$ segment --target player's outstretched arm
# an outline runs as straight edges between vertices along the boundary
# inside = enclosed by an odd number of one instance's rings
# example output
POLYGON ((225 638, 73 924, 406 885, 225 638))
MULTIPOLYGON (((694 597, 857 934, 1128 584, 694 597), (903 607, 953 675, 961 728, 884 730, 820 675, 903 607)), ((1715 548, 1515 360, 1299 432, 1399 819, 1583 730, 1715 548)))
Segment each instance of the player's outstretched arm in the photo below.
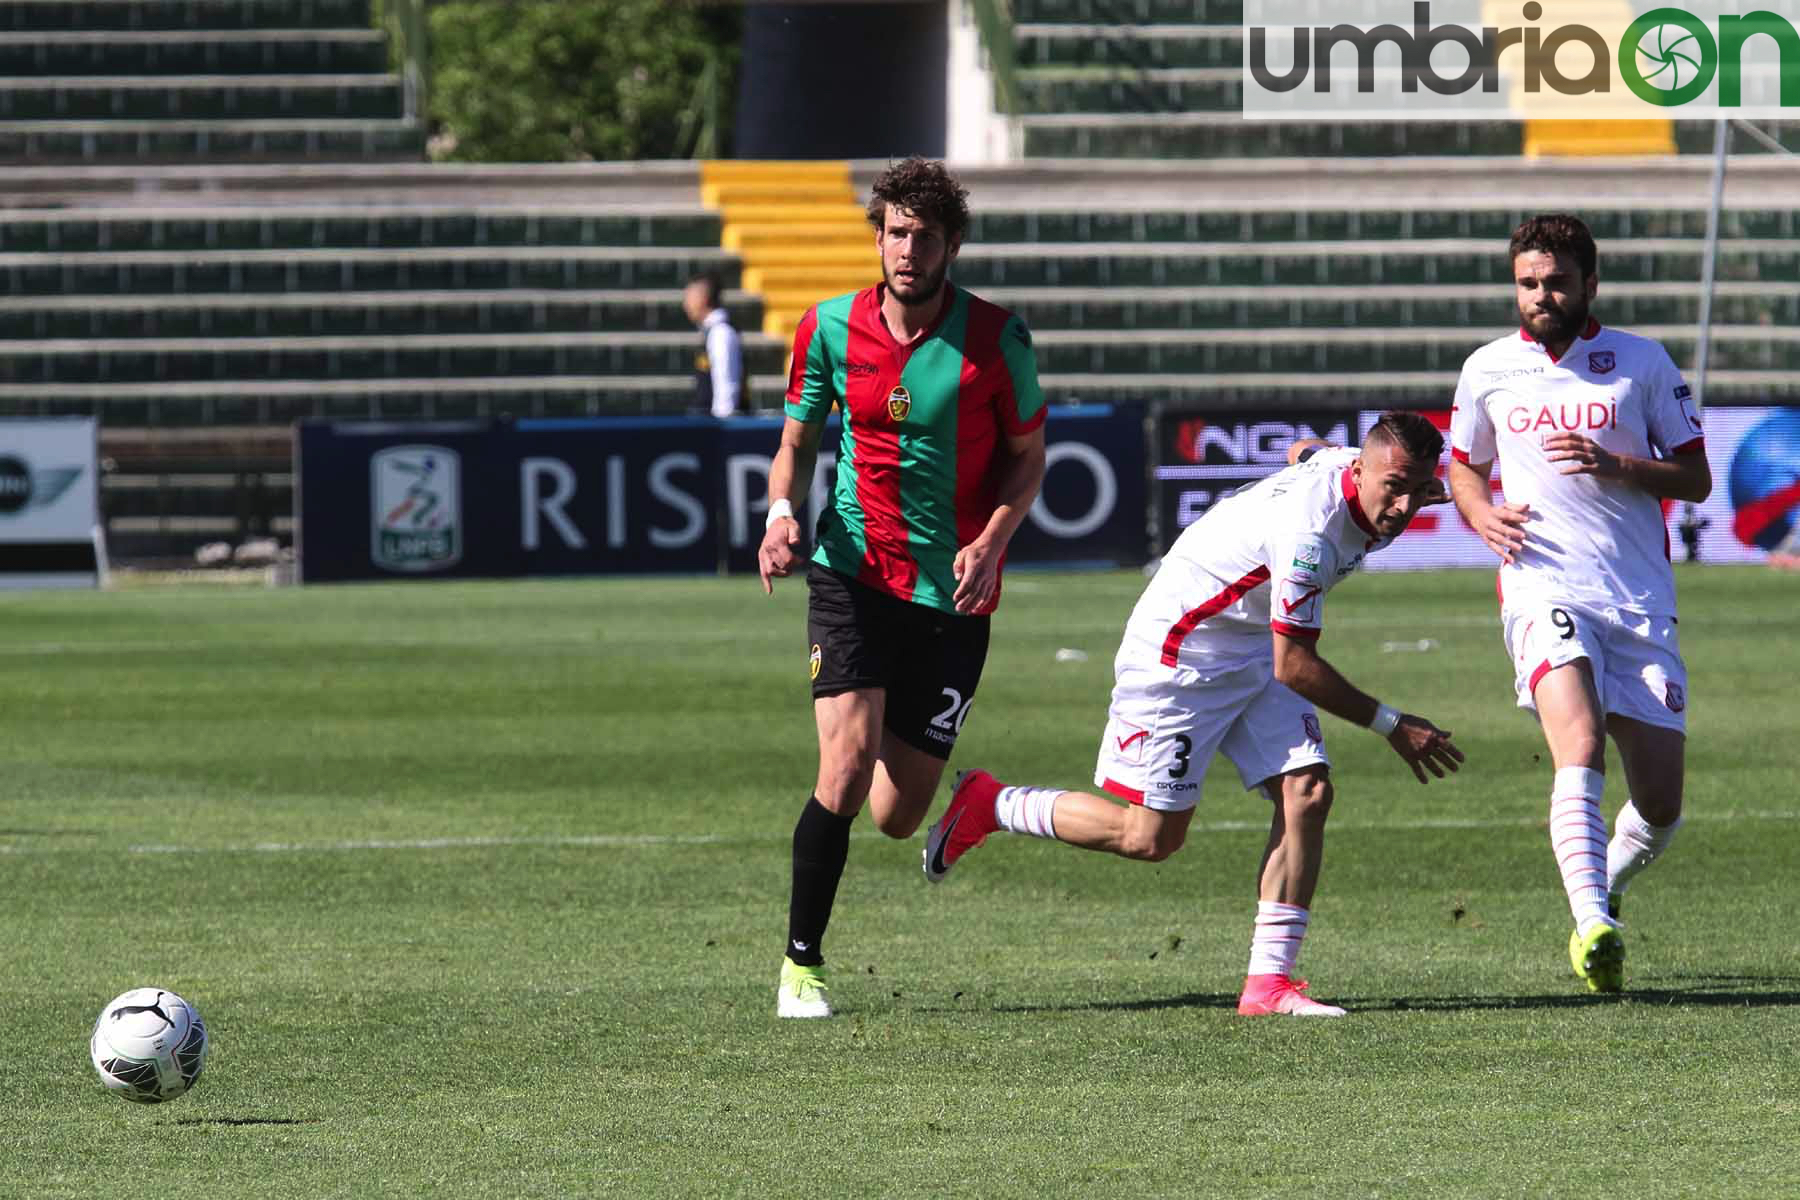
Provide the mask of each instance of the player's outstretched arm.
POLYGON ((801 531, 794 512, 804 505, 814 472, 823 422, 812 425, 789 416, 784 422, 780 443, 770 465, 768 520, 757 558, 760 578, 766 594, 772 594, 772 581, 789 575, 798 559, 797 549, 801 531))
POLYGON ((1451 731, 1440 729, 1423 717, 1398 712, 1355 687, 1319 655, 1310 640, 1273 633, 1276 679, 1326 711, 1349 722, 1371 728, 1384 735, 1395 751, 1406 761, 1419 783, 1428 783, 1427 772, 1438 779, 1458 770, 1465 756, 1453 743, 1451 731))
POLYGON ((1524 527, 1529 515, 1529 506, 1524 504, 1493 504, 1490 483, 1492 463, 1470 464, 1453 458, 1448 465, 1449 490, 1458 510, 1466 522, 1505 563, 1511 564, 1525 544, 1524 527))

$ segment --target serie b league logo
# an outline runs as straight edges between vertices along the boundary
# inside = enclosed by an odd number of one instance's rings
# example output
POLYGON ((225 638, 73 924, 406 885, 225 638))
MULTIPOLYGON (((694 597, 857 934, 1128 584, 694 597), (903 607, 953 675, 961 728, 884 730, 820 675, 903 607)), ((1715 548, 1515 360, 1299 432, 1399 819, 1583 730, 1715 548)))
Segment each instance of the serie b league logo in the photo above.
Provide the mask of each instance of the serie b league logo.
POLYGON ((371 456, 371 559, 376 566, 409 574, 446 569, 461 560, 460 463, 457 451, 441 446, 415 444, 388 447, 371 456))

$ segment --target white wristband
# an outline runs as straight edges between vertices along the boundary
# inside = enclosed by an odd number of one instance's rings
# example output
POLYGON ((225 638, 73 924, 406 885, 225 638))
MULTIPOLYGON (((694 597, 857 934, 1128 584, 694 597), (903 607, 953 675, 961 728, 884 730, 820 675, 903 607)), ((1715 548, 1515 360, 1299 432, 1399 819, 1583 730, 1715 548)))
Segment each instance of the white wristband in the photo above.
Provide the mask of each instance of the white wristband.
POLYGON ((1391 734, 1398 725, 1401 715, 1400 711, 1384 703, 1378 702, 1377 712, 1368 727, 1384 737, 1391 734))
POLYGON ((794 512, 791 502, 787 498, 783 497, 772 500, 769 505, 765 524, 765 528, 772 526, 776 520, 784 518, 794 519, 794 512))

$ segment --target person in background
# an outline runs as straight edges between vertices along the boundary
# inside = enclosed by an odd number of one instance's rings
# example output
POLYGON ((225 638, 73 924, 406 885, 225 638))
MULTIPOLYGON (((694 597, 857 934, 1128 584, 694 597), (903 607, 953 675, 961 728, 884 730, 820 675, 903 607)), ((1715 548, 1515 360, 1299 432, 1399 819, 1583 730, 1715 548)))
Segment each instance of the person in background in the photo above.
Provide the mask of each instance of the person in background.
POLYGON ((685 314, 703 334, 703 344, 696 358, 695 384, 699 407, 717 417, 728 417, 744 411, 742 383, 743 370, 740 335, 722 304, 722 286, 717 274, 702 271, 691 277, 684 288, 682 303, 685 314))

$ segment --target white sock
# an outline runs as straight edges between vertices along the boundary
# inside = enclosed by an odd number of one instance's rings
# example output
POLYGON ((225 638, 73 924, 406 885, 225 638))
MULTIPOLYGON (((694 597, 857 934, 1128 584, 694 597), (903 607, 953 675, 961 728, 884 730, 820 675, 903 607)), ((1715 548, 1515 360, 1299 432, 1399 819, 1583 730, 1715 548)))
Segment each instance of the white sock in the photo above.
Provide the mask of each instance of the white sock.
POLYGON ((1608 892, 1622 893, 1631 879, 1657 859, 1667 848, 1682 824, 1680 817, 1666 827, 1650 825, 1628 799, 1616 818, 1614 834, 1607 851, 1608 892))
POLYGON ((1247 974, 1251 975, 1274 974, 1290 977, 1294 971, 1309 921, 1309 909, 1276 902, 1259 901, 1247 974))
POLYGON ((1555 772, 1550 809, 1550 836, 1577 930, 1584 935, 1595 923, 1616 924, 1607 914, 1607 841, 1600 803, 1604 788, 1604 774, 1584 767, 1563 767, 1555 772))
POLYGON ((1054 838, 1053 812, 1056 799, 1063 794, 1063 789, 1016 786, 1002 788, 996 797, 995 812, 999 827, 1007 831, 1045 838, 1054 838))

